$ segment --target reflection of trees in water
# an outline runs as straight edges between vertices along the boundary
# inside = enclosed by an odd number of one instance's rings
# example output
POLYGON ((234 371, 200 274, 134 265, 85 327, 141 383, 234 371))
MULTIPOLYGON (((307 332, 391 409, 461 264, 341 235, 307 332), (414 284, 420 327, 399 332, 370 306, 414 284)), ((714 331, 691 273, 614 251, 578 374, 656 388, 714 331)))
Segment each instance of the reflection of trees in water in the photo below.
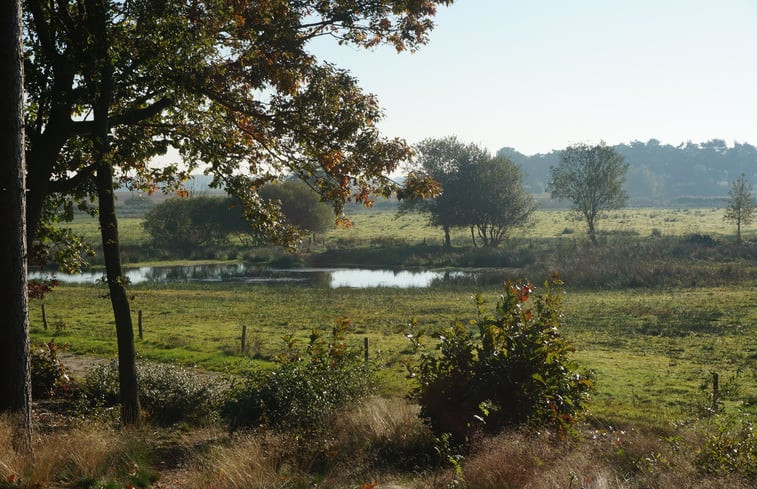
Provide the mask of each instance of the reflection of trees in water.
POLYGON ((502 284, 506 280, 515 278, 511 272, 503 270, 481 270, 477 271, 445 271, 443 275, 432 280, 429 286, 462 285, 485 286, 502 284))

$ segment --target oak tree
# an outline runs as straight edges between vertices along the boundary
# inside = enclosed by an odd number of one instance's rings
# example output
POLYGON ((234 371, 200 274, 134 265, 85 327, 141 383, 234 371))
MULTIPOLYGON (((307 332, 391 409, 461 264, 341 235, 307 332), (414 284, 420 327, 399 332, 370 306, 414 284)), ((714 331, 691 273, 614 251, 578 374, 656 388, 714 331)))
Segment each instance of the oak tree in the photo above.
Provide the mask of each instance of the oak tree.
POLYGON ((399 50, 414 49, 426 42, 437 6, 450 4, 452 0, 305 0, 294 2, 287 0, 65 0, 53 2, 26 0, 26 105, 29 237, 39 244, 42 219, 51 199, 70 195, 82 202, 96 199, 101 225, 107 280, 116 320, 124 423, 137 422, 139 407, 135 384, 133 335, 118 251, 118 228, 113 202, 113 187, 120 184, 150 189, 180 183, 182 177, 201 167, 214 176, 216 185, 236 195, 244 203, 245 215, 259 230, 280 241, 295 239, 287 226, 277 225, 281 218, 278 207, 259 198, 259 187, 288 173, 307 179, 340 215, 346 201, 370 202, 372 192, 386 196, 397 187, 386 176, 411 152, 403 140, 382 138, 375 124, 383 115, 374 96, 362 92, 351 74, 331 64, 321 62, 308 50, 311 39, 329 36, 340 42, 369 48, 387 42, 399 50), (154 166, 154 157, 165 154, 169 147, 177 148, 181 162, 154 166))

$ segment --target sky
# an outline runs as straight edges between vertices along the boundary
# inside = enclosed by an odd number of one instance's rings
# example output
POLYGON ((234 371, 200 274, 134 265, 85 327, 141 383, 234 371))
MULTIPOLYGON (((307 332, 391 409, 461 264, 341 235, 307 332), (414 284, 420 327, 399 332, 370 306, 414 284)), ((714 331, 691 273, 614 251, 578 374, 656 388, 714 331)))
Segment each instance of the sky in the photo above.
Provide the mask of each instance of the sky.
POLYGON ((461 141, 475 143, 494 151, 508 146, 528 155, 562 149, 571 144, 605 142, 609 144, 657 139, 666 145, 722 139, 729 143, 757 143, 757 0, 457 0, 451 7, 439 7, 429 44, 414 53, 399 53, 387 46, 370 51, 337 45, 331 40, 320 40, 311 47, 315 55, 351 71, 365 91, 376 94, 386 116, 378 125, 385 136, 405 138, 412 145, 423 139, 456 135, 461 141))

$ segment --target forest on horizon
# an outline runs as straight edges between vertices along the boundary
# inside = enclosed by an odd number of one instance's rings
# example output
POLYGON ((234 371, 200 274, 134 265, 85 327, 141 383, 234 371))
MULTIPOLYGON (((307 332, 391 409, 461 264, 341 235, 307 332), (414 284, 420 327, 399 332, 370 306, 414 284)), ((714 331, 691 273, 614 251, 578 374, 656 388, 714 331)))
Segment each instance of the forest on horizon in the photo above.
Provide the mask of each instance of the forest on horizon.
MULTIPOLYGON (((686 206, 717 205, 727 197, 732 181, 743 173, 751 183, 757 181, 757 148, 747 143, 736 143, 730 147, 723 139, 714 139, 701 143, 686 142, 676 146, 661 143, 654 138, 646 142, 636 141, 614 145, 614 149, 623 156, 629 165, 625 187, 630 196, 630 204, 637 206, 686 206)), ((524 173, 524 184, 530 193, 539 194, 546 191, 550 167, 559 164, 560 149, 549 153, 527 156, 510 147, 503 147, 496 153, 509 158, 519 165, 524 173)))

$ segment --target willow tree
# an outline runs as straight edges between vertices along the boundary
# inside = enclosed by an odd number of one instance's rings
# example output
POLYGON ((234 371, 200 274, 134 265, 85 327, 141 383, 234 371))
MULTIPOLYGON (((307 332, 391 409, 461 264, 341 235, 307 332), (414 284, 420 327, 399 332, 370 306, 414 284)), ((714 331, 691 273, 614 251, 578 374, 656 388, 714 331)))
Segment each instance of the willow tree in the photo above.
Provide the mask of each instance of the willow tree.
MULTIPOLYGON (((26 29, 28 161, 28 208, 29 236, 39 244, 48 210, 59 207, 60 196, 72 196, 80 202, 97 199, 106 258, 107 279, 114 304, 122 388, 135 382, 131 321, 118 259, 117 221, 111 203, 114 186, 123 184, 149 189, 174 185, 201 166, 214 177, 214 184, 236 195, 244 203, 245 215, 259 230, 284 243, 298 238, 292 228, 284 223, 276 205, 258 197, 258 188, 285 175, 298 175, 331 203, 340 217, 346 201, 369 202, 373 193, 387 195, 397 188, 386 176, 411 152, 403 140, 382 138, 375 125, 383 115, 374 96, 362 92, 349 72, 319 61, 309 50, 311 40, 326 36, 337 42, 369 48, 385 42, 399 50, 414 50, 426 42, 437 6, 451 4, 451 0, 151 0, 26 0, 26 29), (179 151, 175 164, 155 166, 152 161, 172 147, 179 151)), ((136 422, 139 408, 135 388, 121 394, 124 423, 136 422)), ((407 188, 424 193, 429 187, 411 179, 407 188)))

